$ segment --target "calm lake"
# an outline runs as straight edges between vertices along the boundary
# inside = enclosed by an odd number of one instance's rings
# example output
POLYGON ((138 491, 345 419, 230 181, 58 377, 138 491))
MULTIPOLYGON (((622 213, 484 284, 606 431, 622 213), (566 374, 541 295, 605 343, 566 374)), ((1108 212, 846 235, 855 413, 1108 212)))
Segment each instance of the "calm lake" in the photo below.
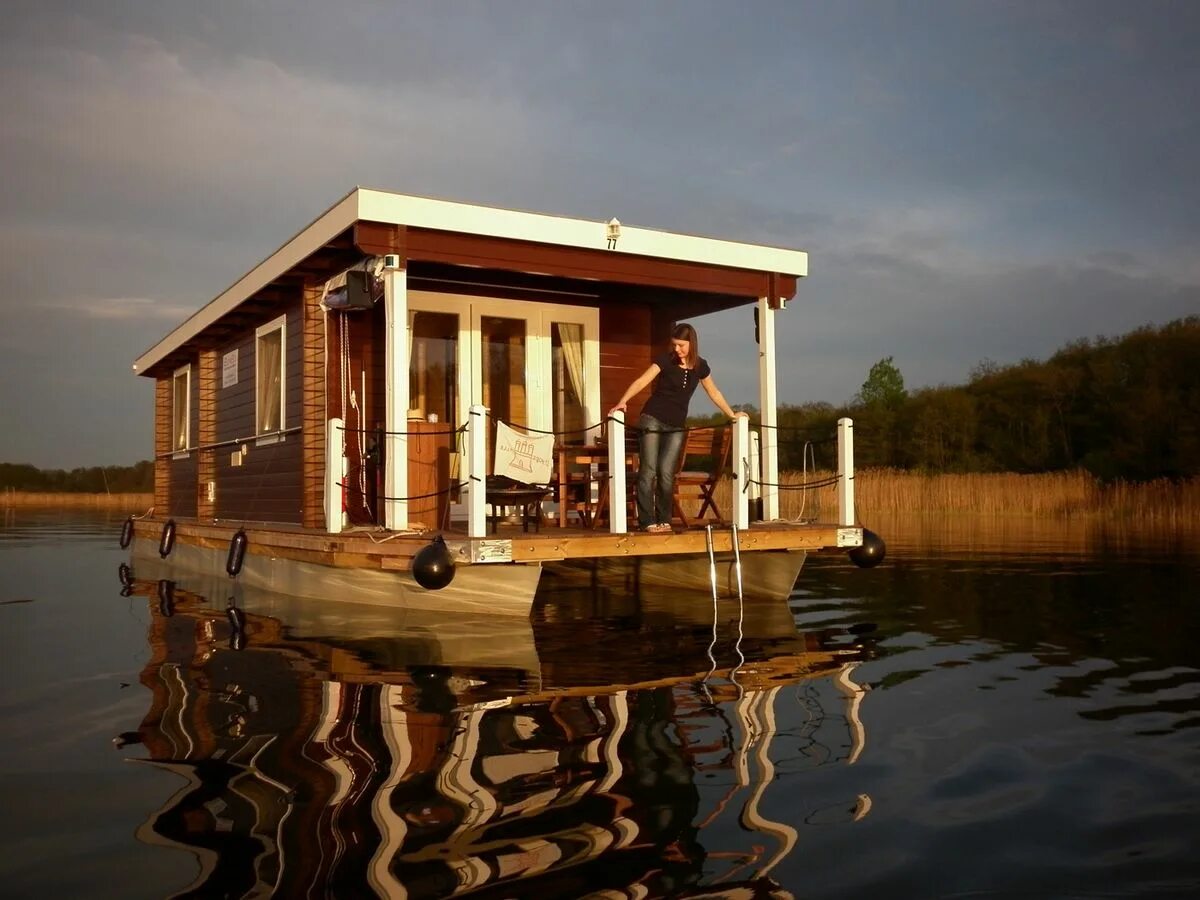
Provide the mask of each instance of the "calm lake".
POLYGON ((243 592, 232 582, 198 588, 137 580, 124 593, 118 577, 120 516, 93 512, 0 510, 0 895, 7 897, 707 897, 1200 896, 1200 548, 1194 534, 1099 531, 1084 524, 869 523, 888 540, 888 558, 877 570, 858 570, 841 555, 811 556, 789 601, 777 604, 721 602, 715 616, 709 596, 658 594, 634 599, 547 584, 531 621, 441 617, 243 592))

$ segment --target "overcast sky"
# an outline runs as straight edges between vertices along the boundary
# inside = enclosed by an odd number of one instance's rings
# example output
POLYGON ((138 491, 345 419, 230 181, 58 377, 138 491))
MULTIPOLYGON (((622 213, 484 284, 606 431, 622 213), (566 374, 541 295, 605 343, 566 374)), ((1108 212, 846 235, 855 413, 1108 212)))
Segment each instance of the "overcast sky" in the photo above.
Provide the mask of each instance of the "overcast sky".
MULTIPOLYGON (((1114 334, 1200 312, 1200 10, 1198 2, 796 2, 362 2, 107 0, 102 2, 8 1, 0 36, 0 411, 0 460, 52 467, 133 462, 152 455, 152 384, 131 374, 131 361, 356 185, 800 248, 810 252, 810 274, 779 321, 780 402, 848 401, 879 358, 892 355, 910 387, 963 382, 978 362, 1043 358, 1076 337, 1114 334)), ((755 402, 757 394, 750 311, 741 310, 695 320, 717 381, 731 402, 755 402)))

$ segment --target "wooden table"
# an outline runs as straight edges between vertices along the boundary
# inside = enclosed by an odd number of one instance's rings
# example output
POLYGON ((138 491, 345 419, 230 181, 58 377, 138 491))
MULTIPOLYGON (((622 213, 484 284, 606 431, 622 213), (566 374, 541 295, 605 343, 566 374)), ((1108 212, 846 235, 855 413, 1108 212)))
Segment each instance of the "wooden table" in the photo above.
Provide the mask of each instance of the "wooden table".
MULTIPOLYGON (((573 510, 579 513, 583 527, 594 528, 596 524, 596 514, 606 508, 607 504, 602 502, 600 494, 593 502, 592 489, 595 484, 601 493, 608 490, 609 456, 608 447, 600 445, 578 445, 559 447, 557 471, 558 479, 559 525, 565 528, 568 524, 568 513, 573 510)), ((626 469, 627 479, 635 477, 637 462, 637 452, 626 451, 626 469)))

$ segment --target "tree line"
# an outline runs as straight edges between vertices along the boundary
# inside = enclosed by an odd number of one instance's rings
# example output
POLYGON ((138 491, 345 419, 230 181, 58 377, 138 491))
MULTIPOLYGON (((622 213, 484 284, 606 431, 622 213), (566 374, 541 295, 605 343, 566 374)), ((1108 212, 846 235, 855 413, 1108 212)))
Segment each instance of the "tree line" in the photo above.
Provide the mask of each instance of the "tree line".
POLYGON ((81 467, 68 470, 58 469, 44 470, 28 464, 0 463, 0 489, 42 493, 152 493, 154 488, 153 481, 154 468, 152 461, 144 460, 130 466, 81 467))
POLYGON ((1025 360, 1005 367, 986 360, 972 370, 967 383, 906 391, 902 375, 889 356, 875 364, 854 401, 839 408, 826 403, 780 406, 778 417, 781 469, 800 470, 807 457, 822 468, 834 468, 836 421, 845 415, 854 419, 856 466, 882 466, 933 472, 1041 472, 1082 468, 1105 480, 1181 479, 1200 475, 1200 316, 1192 316, 1157 327, 1145 326, 1123 336, 1076 340, 1064 346, 1045 361, 1025 360))
MULTIPOLYGON (((875 363, 855 400, 843 406, 820 403, 780 406, 778 413, 780 464, 783 471, 835 467, 837 419, 847 416, 855 421, 855 455, 857 467, 888 467, 936 472, 1037 472, 1084 469, 1103 479, 1187 478, 1200 475, 1200 316, 1190 316, 1158 327, 1145 326, 1118 338, 1100 337, 1069 342, 1046 361, 1025 360, 1005 367, 985 359, 971 371, 967 384, 929 387, 909 392, 891 356, 875 363)), ((146 460, 133 465, 42 470, 27 464, 0 463, 0 488, 36 492, 128 493, 153 491, 153 462, 146 460)), ((723 417, 717 415, 689 420, 694 424, 716 423, 723 417)), ((745 410, 757 417, 753 406, 740 406, 745 410)))

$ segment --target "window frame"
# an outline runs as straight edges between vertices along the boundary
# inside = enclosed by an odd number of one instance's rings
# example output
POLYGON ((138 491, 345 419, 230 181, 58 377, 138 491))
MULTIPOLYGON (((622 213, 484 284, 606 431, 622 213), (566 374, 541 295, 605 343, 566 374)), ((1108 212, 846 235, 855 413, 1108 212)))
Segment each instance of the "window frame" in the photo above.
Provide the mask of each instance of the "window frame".
POLYGON ((284 314, 258 327, 255 333, 255 431, 256 445, 267 445, 280 441, 286 426, 286 384, 287 366, 286 362, 287 344, 287 316, 284 314), (266 431, 260 430, 262 422, 260 404, 262 397, 262 384, 263 376, 261 347, 263 338, 277 331, 280 333, 279 375, 279 421, 277 429, 266 431))
POLYGON ((171 454, 173 459, 188 458, 192 448, 191 437, 191 374, 192 364, 188 363, 176 369, 172 374, 171 387, 171 454), (177 383, 182 375, 185 383, 183 411, 183 424, 184 446, 181 448, 176 445, 178 434, 178 420, 176 414, 177 383))

